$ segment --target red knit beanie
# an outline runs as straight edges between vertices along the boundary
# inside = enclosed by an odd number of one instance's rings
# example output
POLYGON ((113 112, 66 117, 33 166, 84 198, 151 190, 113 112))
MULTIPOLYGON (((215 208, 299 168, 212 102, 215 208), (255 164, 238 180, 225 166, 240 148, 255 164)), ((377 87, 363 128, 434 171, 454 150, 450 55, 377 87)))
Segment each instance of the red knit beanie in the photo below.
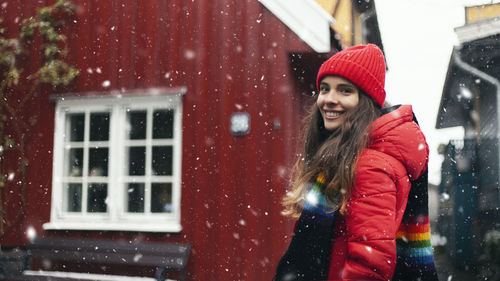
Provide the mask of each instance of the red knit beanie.
POLYGON ((332 75, 340 76, 350 81, 370 96, 382 107, 384 103, 386 95, 384 88, 386 67, 384 57, 382 52, 375 44, 368 44, 355 46, 345 49, 335 54, 321 65, 317 77, 317 88, 319 91, 319 85, 321 81, 325 76, 332 75))

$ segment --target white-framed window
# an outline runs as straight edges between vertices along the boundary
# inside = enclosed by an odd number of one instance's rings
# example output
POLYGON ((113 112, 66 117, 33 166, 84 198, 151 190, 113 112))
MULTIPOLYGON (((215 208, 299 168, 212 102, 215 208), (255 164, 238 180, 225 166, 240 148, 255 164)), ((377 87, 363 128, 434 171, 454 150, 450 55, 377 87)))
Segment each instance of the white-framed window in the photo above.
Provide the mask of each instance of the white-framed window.
POLYGON ((182 93, 163 95, 146 93, 141 95, 60 98, 56 100, 51 218, 49 223, 44 224, 44 229, 107 230, 167 232, 181 232, 180 221, 182 109, 182 93))

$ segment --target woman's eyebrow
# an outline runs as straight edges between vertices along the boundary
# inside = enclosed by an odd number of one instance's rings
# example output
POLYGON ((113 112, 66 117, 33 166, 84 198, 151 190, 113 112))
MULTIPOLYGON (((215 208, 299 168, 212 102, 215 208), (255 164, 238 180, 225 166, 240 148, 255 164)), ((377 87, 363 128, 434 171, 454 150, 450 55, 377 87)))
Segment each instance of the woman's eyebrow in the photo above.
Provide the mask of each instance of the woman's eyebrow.
POLYGON ((349 87, 354 87, 355 89, 356 86, 350 83, 341 83, 336 86, 349 87))

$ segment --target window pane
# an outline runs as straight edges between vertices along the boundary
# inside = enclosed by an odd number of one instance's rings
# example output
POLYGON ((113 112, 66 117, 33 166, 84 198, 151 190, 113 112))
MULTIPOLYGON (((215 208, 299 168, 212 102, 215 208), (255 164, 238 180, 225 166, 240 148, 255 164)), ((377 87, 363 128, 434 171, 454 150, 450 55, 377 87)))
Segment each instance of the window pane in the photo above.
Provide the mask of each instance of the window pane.
POLYGON ((109 139, 109 120, 110 114, 106 112, 104 113, 91 113, 90 116, 90 141, 105 141, 109 139))
POLYGON ((172 146, 154 146, 152 150, 153 155, 152 156, 152 166, 153 172, 152 170, 153 175, 172 175, 172 164, 173 158, 172 160, 173 151, 172 146))
POLYGON ((173 126, 174 110, 155 110, 153 114, 153 139, 169 138, 173 138, 173 126))
POLYGON ((67 188, 66 201, 67 207, 66 211, 71 212, 81 212, 82 189, 82 185, 80 184, 68 184, 67 188))
POLYGON ((93 183, 95 184, 90 184, 88 188, 88 194, 87 211, 90 212, 106 212, 107 210, 107 206, 106 202, 107 196, 107 184, 100 184, 102 183, 97 184, 93 183))
POLYGON ((67 121, 69 124, 68 128, 70 132, 66 132, 66 136, 68 137, 69 135, 69 141, 76 142, 80 142, 84 140, 84 127, 85 117, 84 113, 75 113, 71 114, 67 114, 67 121))
POLYGON ((145 111, 130 111, 127 113, 128 127, 127 127, 129 139, 145 139, 146 137, 147 112, 145 111))
POLYGON ((89 176, 104 176, 104 177, 108 175, 108 148, 90 148, 89 151, 89 176))
POLYGON ((151 212, 156 213, 168 212, 172 212, 172 183, 153 183, 151 187, 152 187, 151 202, 151 212))
POLYGON ((76 177, 80 177, 82 176, 83 158, 83 148, 70 148, 68 152, 68 169, 65 176, 76 177))
POLYGON ((128 194, 128 212, 139 213, 145 212, 144 211, 144 194, 145 188, 143 183, 129 183, 127 192, 128 194))
POLYGON ((128 175, 145 175, 145 163, 146 151, 145 147, 130 147, 129 150, 129 161, 128 166, 129 168, 128 175))

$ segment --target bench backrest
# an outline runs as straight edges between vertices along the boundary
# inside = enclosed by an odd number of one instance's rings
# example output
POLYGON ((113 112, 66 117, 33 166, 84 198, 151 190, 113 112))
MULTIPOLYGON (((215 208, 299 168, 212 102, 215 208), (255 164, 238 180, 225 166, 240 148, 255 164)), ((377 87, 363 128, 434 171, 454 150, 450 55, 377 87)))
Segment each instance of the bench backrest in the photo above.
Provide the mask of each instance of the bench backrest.
POLYGON ((191 246, 190 244, 181 244, 150 242, 137 242, 102 240, 63 238, 56 238, 40 237, 32 240, 29 246, 29 253, 31 257, 41 259, 62 260, 74 262, 86 262, 106 264, 120 264, 164 267, 171 270, 184 270, 186 266, 191 246))

